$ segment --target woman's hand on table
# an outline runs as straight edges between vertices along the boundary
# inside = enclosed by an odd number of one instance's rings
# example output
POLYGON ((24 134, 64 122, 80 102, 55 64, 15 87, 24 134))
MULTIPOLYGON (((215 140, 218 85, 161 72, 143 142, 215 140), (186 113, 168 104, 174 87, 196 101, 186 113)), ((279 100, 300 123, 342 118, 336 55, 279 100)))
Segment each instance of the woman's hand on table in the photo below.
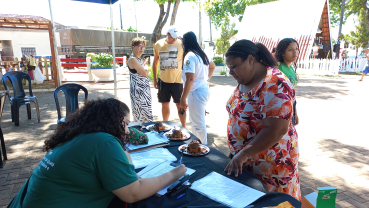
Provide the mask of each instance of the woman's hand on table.
POLYGON ((248 157, 242 152, 244 151, 240 151, 239 153, 235 155, 229 163, 224 170, 225 172, 229 172, 226 174, 231 175, 233 169, 235 169, 235 177, 239 176, 238 175, 238 174, 242 174, 242 169, 243 165, 246 161, 248 157))

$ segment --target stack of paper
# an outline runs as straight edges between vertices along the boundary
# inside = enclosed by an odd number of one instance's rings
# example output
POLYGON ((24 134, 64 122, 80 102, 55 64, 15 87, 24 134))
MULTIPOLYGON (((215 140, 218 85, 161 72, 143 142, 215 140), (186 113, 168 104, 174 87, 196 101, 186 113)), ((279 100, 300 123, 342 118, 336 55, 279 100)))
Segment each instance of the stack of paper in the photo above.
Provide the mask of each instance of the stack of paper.
POLYGON ((253 202, 265 194, 257 190, 253 189, 226 177, 215 172, 212 172, 203 178, 199 180, 194 182, 190 188, 208 197, 213 200, 228 206, 236 208, 241 208, 245 207, 253 202))
MULTIPOLYGON (((138 173, 141 177, 142 178, 147 178, 156 177, 168 172, 176 168, 170 165, 172 163, 169 161, 165 161, 163 162, 155 162, 149 165, 138 173)), ((166 187, 158 192, 158 194, 163 195, 166 193, 170 185, 167 187, 166 187)), ((187 171, 186 174, 191 175, 195 172, 195 170, 187 167, 187 171)))
POLYGON ((157 148, 145 150, 137 152, 130 153, 130 156, 132 160, 132 162, 136 169, 148 166, 148 165, 158 161, 161 162, 166 161, 170 161, 172 162, 177 160, 177 158, 171 153, 170 153, 168 149, 164 148, 160 147, 162 148, 157 148))
POLYGON ((158 133, 154 131, 145 133, 148 137, 148 144, 138 145, 134 145, 132 144, 126 145, 126 149, 129 150, 136 150, 153 146, 161 144, 168 144, 169 140, 165 136, 161 135, 158 133))

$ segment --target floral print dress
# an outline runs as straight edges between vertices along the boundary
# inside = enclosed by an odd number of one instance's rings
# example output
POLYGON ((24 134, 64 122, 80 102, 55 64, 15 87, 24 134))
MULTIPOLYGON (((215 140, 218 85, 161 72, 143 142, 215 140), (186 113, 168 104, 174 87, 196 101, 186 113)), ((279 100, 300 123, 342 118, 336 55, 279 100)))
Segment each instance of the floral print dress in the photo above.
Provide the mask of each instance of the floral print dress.
MULTIPOLYGON (((264 127, 262 120, 268 117, 291 120, 293 115, 293 105, 295 98, 295 91, 291 83, 285 75, 276 68, 268 67, 266 77, 248 93, 243 93, 237 87, 227 103, 226 108, 229 114, 229 118, 227 128, 227 142, 232 155, 236 155, 240 151, 253 140, 264 127)), ((298 168, 299 151, 298 146, 298 137, 295 129, 290 121, 289 130, 278 143, 268 149, 256 155, 249 157, 243 167, 255 175, 266 185, 269 192, 280 192, 288 194, 301 201, 300 186, 298 168)))

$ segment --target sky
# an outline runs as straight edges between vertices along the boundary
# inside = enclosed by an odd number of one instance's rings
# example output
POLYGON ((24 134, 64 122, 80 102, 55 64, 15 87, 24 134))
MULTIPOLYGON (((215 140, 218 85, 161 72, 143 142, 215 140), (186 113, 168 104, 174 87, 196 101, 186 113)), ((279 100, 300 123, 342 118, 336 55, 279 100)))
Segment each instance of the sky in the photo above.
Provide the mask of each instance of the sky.
MULTIPOLYGON (((85 28, 88 26, 99 26, 110 27, 110 9, 109 5, 105 5, 67 0, 51 0, 53 12, 54 21, 67 26, 76 26, 80 28, 85 28)), ((136 29, 136 23, 135 12, 136 10, 137 24, 138 31, 152 33, 158 19, 159 13, 159 5, 153 0, 143 0, 134 2, 133 0, 120 0, 113 5, 113 15, 114 28, 120 28, 120 20, 119 3, 121 4, 123 28, 126 29, 130 26, 136 29)), ((50 13, 48 0, 0 0, 0 13, 7 14, 13 14, 41 16, 50 20, 50 13)), ((198 4, 191 2, 181 2, 177 14, 176 25, 180 35, 188 31, 192 31, 197 35, 199 31, 199 11, 198 4)), ((210 39, 210 34, 209 17, 202 11, 202 32, 204 40, 210 39)), ((350 17, 344 26, 342 32, 346 34, 355 29, 353 18, 355 17, 350 17)), ((216 31, 215 27, 212 25, 213 40, 220 35, 220 31, 216 31)), ((332 29, 332 38, 337 39, 338 33, 338 26, 332 29)), ((163 29, 164 34, 169 26, 171 14, 166 25, 163 29)), ((238 28, 243 26, 233 17, 230 21, 235 21, 238 28)))
MULTIPOLYGON (((54 21, 67 26, 77 26, 80 28, 85 28, 88 26, 99 26, 110 27, 110 9, 109 5, 105 5, 67 0, 51 0, 53 12, 54 21)), ((119 2, 121 5, 123 29, 131 27, 136 29, 135 9, 136 7, 137 26, 138 30, 142 32, 152 33, 159 16, 159 5, 153 0, 145 0, 133 2, 133 0, 120 0, 113 5, 113 18, 114 28, 120 28, 120 19, 119 2)), ((50 20, 50 14, 48 0, 0 0, 0 13, 7 14, 17 14, 41 16, 50 20)), ((191 2, 181 2, 177 14, 176 25, 180 35, 188 31, 192 31, 198 34, 199 28, 199 11, 198 4, 191 2)), ((202 11, 202 27, 203 39, 209 39, 210 35, 209 17, 202 11)), ((171 12, 163 31, 165 33, 170 24, 171 12)), ((215 31, 215 27, 213 25, 213 36, 220 33, 215 31)))

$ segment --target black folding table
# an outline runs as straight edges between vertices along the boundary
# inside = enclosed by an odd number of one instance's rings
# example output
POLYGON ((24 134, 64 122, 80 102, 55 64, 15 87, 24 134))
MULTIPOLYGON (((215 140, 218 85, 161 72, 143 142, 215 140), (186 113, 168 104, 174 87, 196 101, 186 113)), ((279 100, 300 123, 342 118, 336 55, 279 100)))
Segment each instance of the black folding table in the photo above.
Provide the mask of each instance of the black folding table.
MULTIPOLYGON (((188 167, 196 170, 189 180, 191 183, 204 177, 213 171, 214 171, 240 183, 267 194, 260 198, 252 204, 254 208, 272 206, 276 206, 282 202, 289 201, 294 207, 298 208, 302 207, 300 202, 289 195, 282 193, 268 193, 265 187, 262 183, 256 176, 244 169, 243 170, 242 174, 235 178, 234 174, 228 176, 224 170, 230 160, 229 158, 213 147, 209 146, 211 152, 205 156, 196 157, 183 155, 183 163, 188 167)), ((133 207, 142 208, 146 207, 149 208, 157 208, 186 207, 190 208, 211 207, 227 207, 189 188, 188 188, 174 196, 170 197, 165 195, 160 197, 154 195, 144 200, 132 204, 133 207), (177 196, 183 193, 186 193, 183 197, 177 200, 177 196)), ((170 141, 168 146, 165 146, 172 154, 178 158, 180 158, 180 152, 178 151, 178 147, 183 144, 188 143, 192 140, 197 140, 199 139, 190 132, 191 138, 186 141, 170 141)), ((189 131, 181 126, 180 124, 175 122, 166 121, 163 123, 173 126, 178 126, 184 131, 189 131)), ((144 123, 145 126, 149 125, 154 123, 144 123)), ((135 122, 129 125, 134 126, 135 122)), ((142 169, 138 169, 136 171, 138 172, 142 169)))

